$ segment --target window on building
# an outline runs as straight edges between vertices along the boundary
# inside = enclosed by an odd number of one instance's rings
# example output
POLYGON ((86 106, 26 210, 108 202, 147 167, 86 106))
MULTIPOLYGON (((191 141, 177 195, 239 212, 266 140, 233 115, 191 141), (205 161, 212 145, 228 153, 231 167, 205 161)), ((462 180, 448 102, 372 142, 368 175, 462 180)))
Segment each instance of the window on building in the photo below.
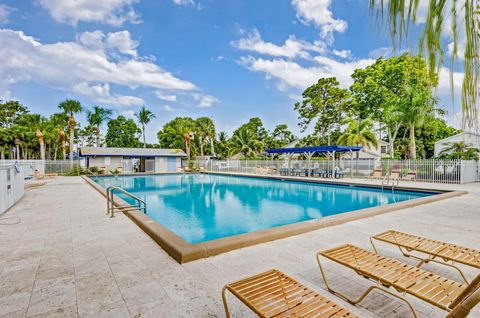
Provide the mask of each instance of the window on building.
POLYGON ((383 145, 381 147, 381 153, 383 154, 387 153, 387 146, 383 145))

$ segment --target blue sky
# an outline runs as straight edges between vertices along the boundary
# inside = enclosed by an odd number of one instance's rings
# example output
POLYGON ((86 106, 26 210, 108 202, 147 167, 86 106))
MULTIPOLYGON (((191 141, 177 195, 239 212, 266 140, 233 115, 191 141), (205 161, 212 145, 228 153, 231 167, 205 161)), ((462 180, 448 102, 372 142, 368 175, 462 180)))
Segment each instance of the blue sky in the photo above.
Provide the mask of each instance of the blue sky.
MULTIPOLYGON (((57 111, 56 105, 65 98, 77 98, 84 106, 103 105, 130 118, 144 104, 158 116, 148 127, 147 138, 149 142, 156 142, 156 133, 164 123, 177 116, 211 116, 219 129, 229 133, 253 116, 261 117, 266 127, 271 130, 276 124, 285 123, 298 135, 297 118, 293 106, 305 88, 323 76, 336 76, 345 88, 350 85, 350 75, 355 68, 366 66, 379 56, 391 54, 391 42, 385 31, 378 28, 365 0, 329 0, 147 0, 46 0, 26 1, 0 0, 0 99, 18 99, 33 111, 47 115, 57 111)), ((443 72, 439 93, 443 105, 453 114, 460 110, 452 107, 448 93, 448 72, 443 72)), ((455 73, 457 91, 462 74, 455 73)), ((420 7, 420 18, 426 8, 420 7)), ((78 117, 84 122, 84 114, 78 117)))

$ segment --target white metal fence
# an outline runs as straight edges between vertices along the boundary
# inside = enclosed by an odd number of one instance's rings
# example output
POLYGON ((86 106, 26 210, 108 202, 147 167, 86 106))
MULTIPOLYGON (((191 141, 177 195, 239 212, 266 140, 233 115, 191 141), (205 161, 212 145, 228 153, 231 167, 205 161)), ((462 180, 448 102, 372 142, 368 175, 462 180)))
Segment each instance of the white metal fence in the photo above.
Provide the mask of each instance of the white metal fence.
POLYGON ((37 170, 39 174, 51 173, 65 174, 74 169, 80 166, 84 167, 84 160, 75 160, 72 165, 69 160, 0 160, 0 165, 12 165, 18 162, 18 165, 23 168, 24 173, 25 177, 34 176, 37 170))
POLYGON ((342 176, 357 178, 366 178, 372 175, 375 169, 381 169, 383 176, 388 175, 393 171, 400 171, 401 178, 405 177, 410 173, 415 175, 415 181, 439 183, 451 183, 460 184, 480 181, 479 166, 479 162, 472 160, 449 160, 431 159, 409 160, 340 159, 335 160, 225 160, 210 160, 207 164, 203 161, 195 163, 198 166, 203 167, 207 170, 217 172, 231 172, 255 174, 282 175, 290 175, 316 177, 321 176, 334 176, 333 171, 341 172, 342 176))

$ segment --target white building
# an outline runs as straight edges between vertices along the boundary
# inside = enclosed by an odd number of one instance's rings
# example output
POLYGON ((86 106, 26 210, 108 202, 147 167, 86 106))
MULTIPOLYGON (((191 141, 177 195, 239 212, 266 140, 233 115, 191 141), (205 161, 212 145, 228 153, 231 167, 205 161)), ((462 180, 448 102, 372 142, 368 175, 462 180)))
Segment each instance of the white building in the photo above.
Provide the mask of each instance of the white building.
POLYGON ((463 142, 468 146, 480 149, 480 134, 469 132, 463 132, 452 136, 438 141, 434 143, 434 157, 438 157, 442 151, 448 147, 448 143, 452 143, 463 142))
MULTIPOLYGON (((382 140, 378 140, 378 147, 368 146, 363 147, 358 153, 359 155, 359 159, 380 159, 388 156, 388 151, 389 143, 382 140)), ((351 158, 351 154, 347 152, 342 155, 343 158, 347 158, 349 159, 351 158)), ((356 154, 354 154, 354 158, 356 158, 356 154)))
POLYGON ((86 158, 86 167, 96 167, 110 171, 118 170, 125 173, 138 172, 173 172, 180 171, 182 158, 186 158, 185 152, 180 149, 137 148, 89 147, 80 148, 80 156, 86 158))

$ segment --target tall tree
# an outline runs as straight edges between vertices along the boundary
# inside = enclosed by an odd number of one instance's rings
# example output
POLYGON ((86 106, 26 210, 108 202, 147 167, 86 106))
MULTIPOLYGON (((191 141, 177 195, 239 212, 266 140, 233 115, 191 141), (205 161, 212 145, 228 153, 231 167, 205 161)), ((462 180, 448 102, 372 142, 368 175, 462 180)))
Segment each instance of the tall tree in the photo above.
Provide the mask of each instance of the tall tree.
POLYGON ((414 86, 428 94, 432 88, 427 73, 426 62, 419 56, 412 56, 408 54, 401 55, 387 59, 379 58, 372 64, 363 69, 356 69, 352 75, 354 82, 350 88, 352 95, 355 113, 362 119, 369 117, 380 124, 382 131, 386 129, 389 145, 389 153, 393 158, 395 140, 399 131, 400 127, 404 124, 401 120, 401 113, 399 106, 403 99, 408 99, 408 88, 414 86))
POLYGON ((215 155, 214 145, 215 135, 215 126, 211 118, 207 117, 200 117, 196 119, 196 135, 199 139, 200 153, 202 157, 204 154, 204 144, 208 139, 210 144, 211 149, 210 150, 212 155, 215 155))
POLYGON ((303 132, 306 130, 312 121, 315 121, 315 129, 319 131, 322 137, 324 143, 326 134, 335 126, 340 130, 341 119, 347 108, 350 96, 348 90, 339 87, 339 83, 335 77, 319 79, 317 83, 309 87, 302 93, 303 101, 295 103, 295 110, 299 111, 300 126, 303 132))
POLYGON ((119 147, 134 148, 139 146, 139 138, 141 131, 137 126, 133 119, 127 119, 121 115, 116 118, 110 120, 107 124, 108 128, 105 140, 108 147, 119 147))
POLYGON ((422 90, 415 86, 408 88, 406 96, 400 103, 399 107, 402 114, 401 117, 401 121, 408 127, 409 133, 409 141, 410 159, 416 159, 415 128, 422 127, 428 118, 433 118, 434 114, 434 105, 436 101, 431 95, 429 91, 422 90))
POLYGON ((137 119, 141 126, 143 138, 143 147, 146 148, 145 125, 146 126, 152 119, 156 118, 155 114, 154 114, 144 106, 134 115, 137 119))
POLYGON ((196 121, 189 117, 177 117, 172 120, 164 125, 162 129, 157 133, 157 137, 159 141, 161 147, 174 148, 180 148, 184 149, 187 155, 190 160, 192 153, 192 148, 193 134, 196 129, 196 121))
MULTIPOLYGON (((395 45, 402 43, 404 32, 412 23, 421 28, 422 35, 419 39, 418 46, 420 50, 426 56, 430 79, 436 78, 438 70, 443 66, 446 46, 442 39, 442 32, 448 29, 451 34, 452 42, 447 45, 451 53, 450 71, 453 72, 454 62, 458 57, 460 44, 465 47, 462 59, 465 74, 462 85, 462 107, 468 126, 477 126, 477 115, 478 99, 480 95, 480 51, 480 0, 454 0, 450 1, 436 0, 429 0, 425 23, 418 24, 417 16, 420 0, 370 0, 370 6, 373 10, 380 11, 382 17, 386 15, 390 33, 395 45), (462 28, 465 33, 465 37, 459 37, 462 28), (464 23, 463 27, 459 28, 459 23, 464 23), (464 43, 458 43, 461 39, 464 43), (462 15, 458 15, 459 11, 462 15)), ((453 93, 453 76, 451 76, 451 85, 453 93)), ((433 80, 431 84, 437 84, 433 80)))
POLYGON ((96 128, 96 147, 100 147, 100 142, 101 126, 103 122, 110 119, 113 112, 112 110, 98 106, 94 106, 93 108, 94 109, 87 112, 87 117, 88 123, 92 126, 96 128))
POLYGON ((229 147, 228 145, 229 153, 229 157, 239 153, 242 153, 245 158, 251 157, 255 158, 257 153, 263 151, 265 147, 265 143, 258 139, 257 135, 247 127, 242 127, 235 132, 237 133, 233 135, 229 142, 229 147))
POLYGON ((267 143, 267 147, 270 148, 278 148, 282 147, 291 142, 295 140, 295 136, 292 133, 288 128, 289 127, 285 124, 280 124, 275 127, 273 131, 269 137, 267 143))
MULTIPOLYGON (((372 121, 369 118, 365 119, 356 119, 349 117, 342 122, 348 126, 343 133, 342 133, 337 142, 341 145, 354 146, 361 146, 365 147, 369 146, 378 147, 378 142, 374 132, 371 130, 373 125, 372 121)), ((357 151, 357 159, 359 158, 359 154, 357 151)))
POLYGON ((82 112, 83 108, 78 100, 74 100, 68 99, 58 104, 58 108, 62 110, 69 116, 69 120, 68 120, 70 132, 69 139, 69 156, 70 164, 73 165, 73 156, 74 138, 74 134, 76 122, 75 121, 74 114, 82 112))

